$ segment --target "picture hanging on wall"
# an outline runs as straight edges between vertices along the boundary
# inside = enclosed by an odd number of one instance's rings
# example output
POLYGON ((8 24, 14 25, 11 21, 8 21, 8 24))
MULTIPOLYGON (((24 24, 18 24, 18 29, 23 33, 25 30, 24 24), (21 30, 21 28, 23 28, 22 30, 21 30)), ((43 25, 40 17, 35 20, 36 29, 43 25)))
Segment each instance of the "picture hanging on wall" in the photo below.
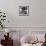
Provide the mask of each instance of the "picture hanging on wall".
POLYGON ((19 6, 19 16, 29 16, 29 6, 19 6))

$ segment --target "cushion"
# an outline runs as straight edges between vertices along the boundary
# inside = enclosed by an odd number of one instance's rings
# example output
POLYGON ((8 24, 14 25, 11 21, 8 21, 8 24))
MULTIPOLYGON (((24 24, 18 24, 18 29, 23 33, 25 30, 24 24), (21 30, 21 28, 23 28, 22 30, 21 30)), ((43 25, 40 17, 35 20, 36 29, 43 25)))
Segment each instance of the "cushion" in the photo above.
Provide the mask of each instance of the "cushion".
POLYGON ((37 41, 37 37, 36 39, 35 36, 30 36, 26 35, 22 37, 20 41, 22 43, 26 43, 30 42, 31 43, 35 41, 37 41))

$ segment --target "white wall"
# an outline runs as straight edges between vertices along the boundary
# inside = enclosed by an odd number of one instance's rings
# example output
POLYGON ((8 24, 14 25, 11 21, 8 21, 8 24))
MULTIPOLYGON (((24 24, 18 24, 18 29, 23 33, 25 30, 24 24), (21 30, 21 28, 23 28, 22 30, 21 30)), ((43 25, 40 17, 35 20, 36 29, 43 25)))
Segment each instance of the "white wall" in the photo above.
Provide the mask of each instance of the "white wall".
POLYGON ((46 0, 0 0, 0 9, 6 12, 6 13, 8 20, 7 24, 5 25, 8 27, 46 27, 46 0), (19 16, 19 6, 25 6, 23 5, 27 6, 25 5, 29 6, 29 16, 19 16))

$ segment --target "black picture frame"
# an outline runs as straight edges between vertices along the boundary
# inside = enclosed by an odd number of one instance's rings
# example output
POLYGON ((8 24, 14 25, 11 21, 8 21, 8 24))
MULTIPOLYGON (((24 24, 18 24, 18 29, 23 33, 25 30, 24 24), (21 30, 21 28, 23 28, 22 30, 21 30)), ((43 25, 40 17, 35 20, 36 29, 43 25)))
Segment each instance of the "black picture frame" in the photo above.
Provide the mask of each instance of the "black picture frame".
POLYGON ((19 6, 19 16, 29 16, 29 6, 19 6))

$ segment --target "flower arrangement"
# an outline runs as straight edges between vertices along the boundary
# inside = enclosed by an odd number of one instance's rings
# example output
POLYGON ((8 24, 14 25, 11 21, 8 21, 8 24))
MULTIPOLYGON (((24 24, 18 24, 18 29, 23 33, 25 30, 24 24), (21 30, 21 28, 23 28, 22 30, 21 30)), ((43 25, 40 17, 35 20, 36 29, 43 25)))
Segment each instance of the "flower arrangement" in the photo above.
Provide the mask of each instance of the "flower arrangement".
POLYGON ((0 11, 0 27, 3 28, 4 27, 4 23, 6 19, 6 16, 4 12, 0 11))

